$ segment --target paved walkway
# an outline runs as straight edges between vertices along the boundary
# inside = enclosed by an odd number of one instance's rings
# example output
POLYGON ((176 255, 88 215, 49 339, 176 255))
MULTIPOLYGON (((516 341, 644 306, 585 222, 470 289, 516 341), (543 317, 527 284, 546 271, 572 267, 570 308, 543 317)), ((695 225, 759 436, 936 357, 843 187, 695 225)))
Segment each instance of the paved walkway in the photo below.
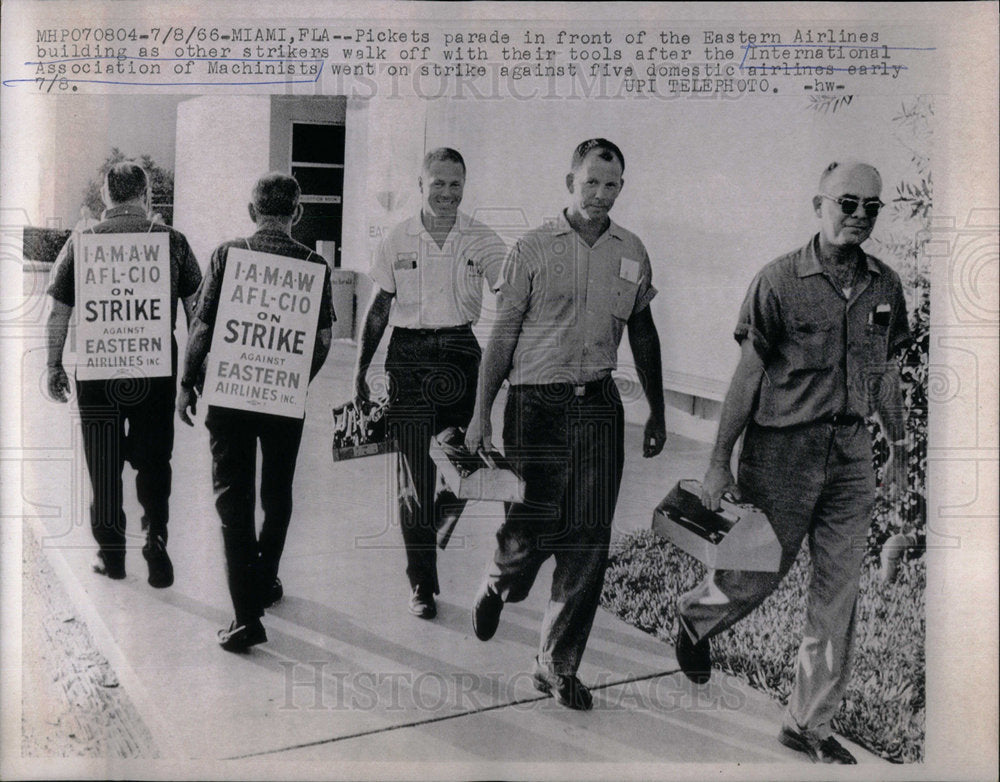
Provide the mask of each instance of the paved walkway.
MULTIPOLYGON (((470 604, 490 555, 501 507, 494 503, 470 504, 439 564, 442 589, 437 620, 429 622, 410 617, 400 534, 391 524, 390 462, 382 456, 334 464, 330 458, 330 407, 347 399, 354 347, 338 343, 312 388, 295 487, 295 510, 281 569, 286 597, 264 617, 270 641, 246 655, 230 655, 217 648, 214 633, 231 619, 218 519, 214 511, 206 430, 177 424, 170 546, 178 580, 170 590, 148 587, 140 537, 132 537, 125 581, 113 582, 88 572, 94 548, 86 525, 88 493, 74 408, 43 401, 28 387, 24 416, 25 442, 42 447, 38 461, 24 461, 25 501, 38 515, 28 527, 41 536, 43 548, 150 731, 167 769, 184 776, 197 767, 213 776, 460 776, 624 777, 658 775, 659 765, 622 770, 622 763, 780 764, 783 774, 801 773, 809 761, 777 744, 781 706, 733 678, 716 673, 710 686, 696 689, 679 673, 672 648, 600 610, 579 675, 595 689, 595 709, 587 714, 568 711, 533 690, 529 677, 551 571, 549 563, 529 600, 505 608, 496 638, 484 645, 471 634, 470 604), (401 764, 449 763, 449 769, 401 764), (374 770, 353 764, 387 763, 374 770)), ((664 456, 644 461, 639 454, 640 428, 628 428, 627 465, 616 525, 618 532, 649 528, 650 510, 675 480, 701 474, 707 446, 671 436, 664 456)), ((40 349, 26 354, 24 378, 39 378, 45 360, 40 349)), ((137 536, 139 515, 128 472, 126 506, 131 532, 137 536)), ((852 745, 861 763, 881 761, 852 745)), ((126 764, 115 774, 141 773, 126 764)))

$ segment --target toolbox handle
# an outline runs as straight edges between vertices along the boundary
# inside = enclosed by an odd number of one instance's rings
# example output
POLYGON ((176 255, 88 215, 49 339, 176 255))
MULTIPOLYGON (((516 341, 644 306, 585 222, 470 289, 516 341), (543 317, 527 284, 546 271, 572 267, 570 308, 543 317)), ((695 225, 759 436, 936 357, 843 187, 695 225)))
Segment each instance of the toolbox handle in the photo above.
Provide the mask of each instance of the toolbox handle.
POLYGON ((480 457, 487 466, 491 469, 497 469, 497 465, 491 455, 481 446, 480 446, 477 452, 480 457))
MULTIPOLYGON (((733 523, 739 522, 739 517, 735 514, 721 507, 717 512, 719 516, 733 523)), ((731 491, 727 491, 722 494, 721 499, 735 505, 740 505, 741 501, 734 496, 731 491)))

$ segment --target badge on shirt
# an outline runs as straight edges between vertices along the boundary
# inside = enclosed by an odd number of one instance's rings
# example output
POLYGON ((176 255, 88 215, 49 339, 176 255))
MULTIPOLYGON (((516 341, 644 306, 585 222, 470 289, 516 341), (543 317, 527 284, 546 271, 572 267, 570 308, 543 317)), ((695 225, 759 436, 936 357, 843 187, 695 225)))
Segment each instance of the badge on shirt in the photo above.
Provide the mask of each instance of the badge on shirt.
POLYGON ((869 317, 869 323, 886 329, 890 325, 891 315, 891 306, 887 303, 882 303, 877 305, 869 317))
POLYGON ((397 253, 397 258, 393 265, 394 270, 409 270, 417 268, 417 264, 418 252, 405 252, 403 253, 397 253))
POLYGON ((638 261, 623 257, 621 261, 619 277, 633 283, 639 283, 640 265, 638 261))

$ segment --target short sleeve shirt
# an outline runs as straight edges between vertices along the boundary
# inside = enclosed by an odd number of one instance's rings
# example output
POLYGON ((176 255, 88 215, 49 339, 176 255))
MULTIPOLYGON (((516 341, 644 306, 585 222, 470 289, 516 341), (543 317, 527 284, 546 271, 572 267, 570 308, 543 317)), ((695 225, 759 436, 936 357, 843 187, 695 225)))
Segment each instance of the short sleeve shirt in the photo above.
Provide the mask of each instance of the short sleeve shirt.
MULTIPOLYGON (((149 220, 145 211, 138 206, 127 205, 108 209, 105 213, 105 219, 92 228, 81 233, 126 233, 169 232, 169 250, 171 305, 171 329, 175 325, 178 298, 187 298, 197 291, 202 277, 200 268, 186 238, 178 231, 160 223, 154 223, 149 220)), ((75 270, 73 242, 71 238, 65 246, 54 267, 48 292, 55 300, 70 307, 75 307, 75 270)))
POLYGON ((394 295, 388 324, 398 328, 420 329, 458 326, 476 322, 479 318, 482 304, 484 277, 492 289, 496 285, 506 251, 506 244, 491 228, 459 211, 456 221, 443 246, 439 247, 424 227, 419 214, 395 225, 381 242, 372 261, 370 276, 379 288, 394 295))
POLYGON ((906 306, 900 279, 892 269, 878 259, 859 250, 862 271, 848 298, 818 261, 818 234, 809 244, 768 264, 754 279, 743 302, 734 335, 739 342, 749 338, 766 366, 754 419, 761 426, 786 427, 815 421, 837 414, 868 416, 875 412, 879 385, 894 356, 910 339, 906 306))
POLYGON ((617 366, 617 352, 628 318, 649 306, 657 291, 652 285, 651 263, 640 238, 613 222, 590 248, 571 227, 563 212, 554 224, 531 231, 515 243, 504 264, 499 289, 504 300, 523 312, 522 325, 509 376, 511 384, 584 383, 605 376, 617 366))
POLYGON ((222 244, 213 252, 207 272, 201 286, 195 313, 198 319, 210 326, 214 327, 229 248, 236 248, 300 259, 319 264, 326 268, 317 325, 318 329, 329 328, 335 319, 332 303, 331 273, 325 259, 281 230, 264 229, 257 231, 252 237, 236 239, 222 244))

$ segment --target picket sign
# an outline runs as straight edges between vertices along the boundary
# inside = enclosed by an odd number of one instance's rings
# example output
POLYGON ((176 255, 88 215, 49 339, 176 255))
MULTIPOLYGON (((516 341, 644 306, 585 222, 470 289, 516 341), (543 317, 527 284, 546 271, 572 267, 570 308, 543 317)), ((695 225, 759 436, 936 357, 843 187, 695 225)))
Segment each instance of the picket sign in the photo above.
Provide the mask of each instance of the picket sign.
POLYGON ((116 378, 161 377, 172 375, 171 338, 172 330, 169 243, 169 234, 165 232, 83 234, 76 235, 74 250, 76 297, 76 377, 81 380, 107 380, 116 378))
POLYGON ((326 267, 309 261, 231 247, 228 251, 204 385, 208 405, 246 411, 252 411, 303 419, 326 267))

